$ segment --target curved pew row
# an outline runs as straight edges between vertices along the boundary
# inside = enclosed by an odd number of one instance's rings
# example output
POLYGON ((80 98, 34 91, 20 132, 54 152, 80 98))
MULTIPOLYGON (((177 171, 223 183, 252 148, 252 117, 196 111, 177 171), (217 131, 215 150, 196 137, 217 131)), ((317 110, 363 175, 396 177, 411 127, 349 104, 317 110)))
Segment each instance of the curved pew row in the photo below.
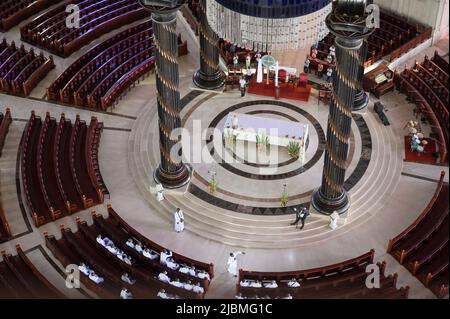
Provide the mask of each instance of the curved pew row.
POLYGON ((44 13, 36 18, 28 24, 22 27, 20 31, 22 40, 33 45, 40 47, 62 57, 67 57, 84 46, 102 35, 122 26, 144 18, 147 14, 144 8, 142 8, 136 0, 72 0, 65 4, 57 7, 44 13), (66 24, 66 20, 69 14, 65 11, 67 4, 73 4, 78 6, 80 10, 80 26, 76 28, 69 28, 66 24))
POLYGON ((19 245, 16 246, 17 255, 13 256, 2 251, 3 262, 0 262, 0 299, 6 298, 9 299, 17 298, 48 299, 60 299, 66 297, 58 290, 40 273, 26 256, 19 245))
POLYGON ((449 284, 449 232, 449 185, 444 182, 444 172, 442 172, 441 177, 434 195, 430 202, 414 223, 394 238, 390 240, 387 251, 402 264, 438 297, 442 297, 448 294, 449 284))
POLYGON ((237 284, 237 298, 253 299, 254 298, 279 298, 283 299, 287 298, 304 299, 312 298, 317 299, 345 299, 349 298, 356 299, 372 298, 395 299, 407 299, 410 287, 396 289, 397 274, 385 276, 385 272, 386 262, 378 263, 380 274, 380 287, 376 289, 369 289, 366 284, 366 279, 369 273, 366 273, 366 267, 373 264, 374 254, 374 250, 371 251, 361 256, 336 264, 313 269, 288 272, 258 272, 239 270, 239 281, 237 284), (277 283, 272 288, 264 287, 266 282, 270 284, 277 283), (255 287, 255 283, 262 286, 255 287))
POLYGON ((65 70, 47 90, 47 95, 50 100, 92 108, 105 110, 109 107, 114 105, 124 92, 143 76, 153 69, 154 65, 153 46, 153 34, 151 21, 147 21, 111 37, 90 50, 65 70))
POLYGON ((103 202, 105 195, 109 196, 109 192, 103 182, 98 163, 98 149, 103 125, 93 116, 89 126, 77 116, 74 125, 62 114, 59 124, 47 113, 44 121, 32 111, 31 116, 24 133, 24 139, 22 147, 22 164, 21 169, 22 183, 27 204, 37 227, 49 222, 103 202))
POLYGON ((178 287, 158 279, 159 274, 166 271, 168 275, 176 276, 183 282, 190 282, 191 287, 198 283, 203 284, 204 292, 209 285, 203 280, 193 278, 186 274, 179 273, 156 261, 145 257, 127 244, 128 236, 115 225, 111 218, 105 219, 101 216, 93 213, 94 222, 91 226, 77 218, 77 225, 78 229, 75 233, 61 225, 62 238, 58 239, 45 233, 46 244, 55 257, 65 267, 70 264, 87 267, 97 275, 100 279, 81 273, 81 282, 99 298, 119 298, 120 292, 123 288, 128 289, 134 298, 145 299, 157 298, 158 292, 163 289, 167 293, 179 298, 194 299, 204 298, 204 293, 197 293, 182 286, 178 287), (131 279, 132 283, 122 280, 125 274, 131 279), (108 245, 100 243, 107 238, 110 240, 108 245))
POLYGON ((63 0, 4 0, 0 6, 0 31, 4 32, 17 25, 21 22, 35 14, 63 0))
POLYGON ((37 56, 32 48, 30 51, 25 50, 23 45, 18 49, 13 41, 10 45, 4 38, 0 45, 0 90, 7 93, 22 96, 28 96, 37 84, 47 75, 49 71, 55 67, 52 56, 45 58, 42 52, 37 56))
MULTIPOLYGON (((2 151, 9 128, 9 127, 12 122, 12 118, 11 113, 9 108, 7 108, 5 114, 0 113, 0 156, 1 158, 2 151)), ((0 203, 0 243, 6 241, 12 236, 10 228, 6 218, 4 210, 3 211, 1 200, 0 203)), ((1 198, 1 192, 0 194, 0 200, 1 198)))

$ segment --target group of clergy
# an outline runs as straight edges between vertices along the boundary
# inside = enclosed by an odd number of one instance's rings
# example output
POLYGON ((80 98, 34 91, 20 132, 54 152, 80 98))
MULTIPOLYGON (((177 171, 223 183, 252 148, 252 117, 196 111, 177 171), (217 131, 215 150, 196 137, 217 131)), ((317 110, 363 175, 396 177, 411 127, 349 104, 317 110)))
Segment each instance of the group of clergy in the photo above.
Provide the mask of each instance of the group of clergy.
MULTIPOLYGON (((278 288, 278 283, 274 280, 266 281, 252 280, 248 279, 244 279, 240 281, 240 285, 241 287, 260 288, 278 288)), ((288 281, 286 285, 291 288, 295 288, 300 287, 300 283, 299 282, 296 278, 293 278, 288 281)))
POLYGON ((79 271, 89 277, 89 279, 98 284, 102 283, 104 280, 104 278, 97 275, 94 270, 90 269, 90 267, 86 265, 86 264, 82 262, 78 267, 79 271))
POLYGON ((97 242, 105 248, 111 253, 124 262, 129 265, 132 265, 132 261, 130 257, 126 254, 120 248, 116 247, 113 241, 107 237, 103 237, 99 234, 96 239, 97 242))
POLYGON ((157 294, 158 297, 162 299, 182 299, 177 295, 175 295, 168 293, 163 289, 161 289, 157 294))
POLYGON ((243 296, 242 293, 240 293, 234 297, 236 298, 234 299, 293 299, 292 295, 288 293, 286 296, 282 297, 280 297, 272 298, 266 295, 266 296, 261 297, 257 295, 256 295, 252 297, 243 296))
POLYGON ((176 278, 175 280, 171 280, 171 279, 168 275, 167 271, 163 271, 158 275, 158 279, 163 282, 171 285, 178 288, 182 288, 188 291, 192 291, 196 293, 200 293, 200 294, 204 293, 204 289, 200 284, 198 281, 195 285, 189 280, 185 282, 180 281, 180 279, 176 278))

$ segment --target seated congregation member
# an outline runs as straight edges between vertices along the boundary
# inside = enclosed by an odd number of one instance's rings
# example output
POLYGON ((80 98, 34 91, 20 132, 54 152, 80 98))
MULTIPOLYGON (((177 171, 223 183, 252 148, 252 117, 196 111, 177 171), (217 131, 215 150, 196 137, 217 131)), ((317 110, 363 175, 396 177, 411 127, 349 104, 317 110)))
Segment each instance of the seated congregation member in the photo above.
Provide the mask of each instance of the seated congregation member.
POLYGON ((278 285, 275 280, 270 281, 272 282, 264 283, 264 288, 278 288, 278 285))
POLYGON ((133 238, 132 240, 131 238, 127 240, 126 245, 129 247, 134 249, 135 247, 135 243, 134 245, 133 238))
POLYGON ((106 246, 105 242, 101 235, 99 234, 96 239, 97 242, 103 246, 106 246))
POLYGON ((196 283, 193 287, 192 290, 196 293, 204 294, 202 293, 204 293, 204 289, 205 288, 201 287, 200 283, 196 283))
POLYGON ((148 248, 145 248, 143 252, 143 256, 152 260, 154 260, 158 258, 159 256, 159 254, 152 250, 148 248))
POLYGON ((209 273, 203 270, 198 270, 196 273, 196 277, 200 279, 208 279, 206 280, 210 281, 210 277, 209 273))
POLYGON ((143 252, 142 244, 138 241, 135 245, 134 248, 139 254, 142 254, 143 252))
POLYGON ((288 293, 289 294, 284 297, 279 298, 281 299, 293 299, 292 295, 288 293))
POLYGON ((175 280, 170 282, 170 284, 178 288, 182 288, 184 286, 182 282, 180 282, 180 281, 178 278, 176 279, 175 280))
POLYGON ((187 282, 183 284, 183 288, 186 290, 191 291, 193 290, 193 286, 191 282, 192 281, 187 281, 187 282))
POLYGON ((180 272, 184 274, 189 274, 190 270, 189 266, 185 265, 187 264, 182 264, 180 268, 179 267, 179 272, 180 272))
POLYGON ((122 281, 123 281, 131 285, 135 284, 136 280, 130 277, 128 273, 124 273, 121 277, 122 281))
POLYGON ((91 271, 91 270, 86 264, 82 262, 78 267, 79 271, 88 276, 89 276, 89 275, 91 271))
POLYGON ((295 288, 300 287, 300 283, 298 282, 296 278, 292 278, 292 279, 288 281, 287 285, 292 288, 295 288))
POLYGON ((165 249, 161 252, 160 257, 160 263, 164 265, 166 265, 168 257, 172 257, 172 252, 166 249, 165 249))
POLYGON ((123 288, 120 293, 120 298, 123 299, 133 299, 133 297, 130 291, 129 291, 125 288, 123 288))
POLYGON ((240 293, 234 297, 236 298, 234 299, 247 299, 241 295, 243 294, 241 293, 240 293))
POLYGON ((163 272, 158 275, 158 279, 163 282, 167 283, 171 283, 169 282, 171 281, 167 274, 167 271, 165 271, 163 272))
POLYGON ((250 283, 250 287, 255 288, 262 288, 262 285, 260 281, 253 281, 250 283))
POLYGON ((166 293, 164 289, 161 289, 157 294, 157 296, 161 298, 162 299, 171 299, 169 295, 166 293))
POLYGON ((119 249, 117 247, 116 248, 114 244, 106 246, 105 246, 109 252, 111 252, 113 254, 117 255, 119 253, 119 249))
POLYGON ((179 264, 176 263, 173 258, 168 258, 166 263, 167 267, 173 270, 177 270, 180 267, 179 264))
POLYGON ((240 282, 240 286, 243 287, 250 287, 251 281, 249 280, 243 279, 245 280, 241 280, 240 282))
POLYGON ((89 274, 89 279, 96 283, 97 284, 99 284, 103 282, 104 280, 103 278, 98 276, 95 272, 91 270, 89 274))

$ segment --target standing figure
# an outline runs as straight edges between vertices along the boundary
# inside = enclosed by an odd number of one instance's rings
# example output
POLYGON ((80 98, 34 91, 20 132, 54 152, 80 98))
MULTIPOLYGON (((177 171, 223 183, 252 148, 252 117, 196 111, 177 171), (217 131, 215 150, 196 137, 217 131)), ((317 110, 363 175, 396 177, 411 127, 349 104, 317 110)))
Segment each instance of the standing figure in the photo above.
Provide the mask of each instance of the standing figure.
POLYGON ((329 48, 329 52, 331 56, 335 57, 335 50, 336 50, 334 45, 333 45, 329 48))
POLYGON ((322 78, 323 74, 323 71, 324 67, 322 63, 319 63, 318 65, 317 72, 317 76, 320 78, 322 78))
POLYGON ((331 83, 332 82, 332 78, 333 70, 330 66, 327 70, 327 82, 331 83))
POLYGON ((330 54, 332 53, 328 54, 327 59, 326 61, 330 64, 334 63, 333 62, 333 56, 330 54))
POLYGON ((175 223, 174 227, 176 232, 178 233, 184 230, 184 216, 183 211, 179 208, 178 207, 174 215, 175 223))
POLYGON ((303 229, 304 227, 305 221, 306 219, 310 214, 307 208, 303 207, 299 210, 298 211, 295 207, 294 210, 296 214, 296 220, 290 225, 296 225, 296 228, 298 228, 298 225, 300 221, 302 225, 301 225, 300 229, 303 229))
POLYGON ((251 58, 250 54, 247 54, 246 59, 246 69, 250 69, 251 65, 251 58))
POLYGON ((238 56, 236 53, 233 57, 233 63, 234 73, 236 74, 238 66, 239 61, 238 56))
POLYGON ((262 83, 263 81, 263 72, 262 57, 260 53, 258 52, 256 55, 256 60, 258 64, 257 69, 257 83, 262 83))
POLYGON ((239 81, 240 89, 241 93, 241 97, 244 97, 246 92, 246 81, 242 75, 239 81))
POLYGON ((236 277, 237 277, 237 256, 241 254, 245 254, 245 252, 237 251, 236 252, 232 252, 228 258, 227 264, 228 268, 228 272, 236 277))
POLYGON ((304 73, 307 74, 309 73, 310 61, 309 56, 307 56, 305 61, 304 64, 304 73))
POLYGON ((163 184, 158 183, 156 186, 157 196, 157 200, 160 201, 164 200, 164 189, 162 185, 163 184))

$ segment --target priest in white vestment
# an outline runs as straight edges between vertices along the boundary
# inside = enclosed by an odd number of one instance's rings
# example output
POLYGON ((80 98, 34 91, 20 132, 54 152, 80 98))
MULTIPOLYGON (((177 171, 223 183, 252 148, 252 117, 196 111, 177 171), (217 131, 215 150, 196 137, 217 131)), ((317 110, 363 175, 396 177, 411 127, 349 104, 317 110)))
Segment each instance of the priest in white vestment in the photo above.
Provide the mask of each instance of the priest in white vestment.
POLYGON ((175 221, 175 226, 174 224, 175 230, 178 233, 184 230, 184 216, 183 211, 179 208, 178 207, 174 215, 175 221))
POLYGON ((237 251, 236 252, 232 252, 228 258, 227 264, 228 268, 228 272, 236 277, 237 277, 237 256, 241 254, 245 254, 245 252, 237 251))

